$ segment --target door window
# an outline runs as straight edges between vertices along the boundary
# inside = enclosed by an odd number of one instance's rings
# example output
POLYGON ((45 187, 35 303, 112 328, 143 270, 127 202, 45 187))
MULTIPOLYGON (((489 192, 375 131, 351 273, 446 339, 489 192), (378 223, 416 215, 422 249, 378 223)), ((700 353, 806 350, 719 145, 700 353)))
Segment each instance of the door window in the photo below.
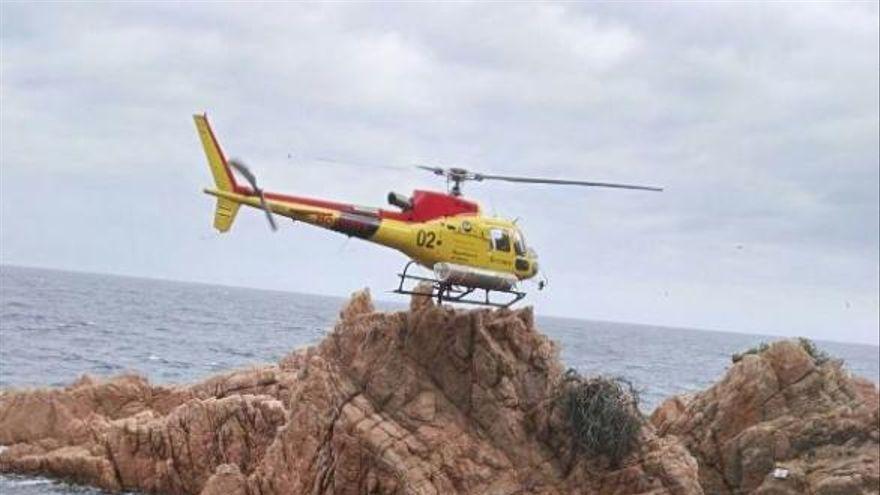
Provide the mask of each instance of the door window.
POLYGON ((493 249, 500 251, 509 252, 511 243, 509 234, 505 230, 501 229, 490 229, 490 235, 491 245, 493 249))

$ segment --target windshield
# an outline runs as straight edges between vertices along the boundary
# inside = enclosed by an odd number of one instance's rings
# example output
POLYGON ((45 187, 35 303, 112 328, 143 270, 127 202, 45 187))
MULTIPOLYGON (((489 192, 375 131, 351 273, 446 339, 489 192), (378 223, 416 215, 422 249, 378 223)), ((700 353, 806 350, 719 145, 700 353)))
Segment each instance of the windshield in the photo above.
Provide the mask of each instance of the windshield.
POLYGON ((526 246, 523 235, 519 230, 514 230, 514 245, 515 251, 517 255, 525 255, 527 251, 526 246))

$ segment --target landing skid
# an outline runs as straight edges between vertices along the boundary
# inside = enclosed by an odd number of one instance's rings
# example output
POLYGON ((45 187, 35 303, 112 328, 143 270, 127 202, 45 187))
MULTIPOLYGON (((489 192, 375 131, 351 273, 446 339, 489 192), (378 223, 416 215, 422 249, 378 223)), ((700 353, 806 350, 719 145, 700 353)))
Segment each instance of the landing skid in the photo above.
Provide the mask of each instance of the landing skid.
POLYGON ((440 304, 447 302, 485 306, 500 308, 507 308, 524 298, 527 293, 514 290, 501 290, 487 289, 444 283, 434 278, 410 274, 409 269, 416 262, 410 261, 405 266, 402 273, 397 274, 400 279, 398 288, 392 292, 396 294, 429 296, 440 304), (500 302, 491 300, 490 293, 499 293, 511 296, 509 300, 500 302), (423 282, 431 283, 431 294, 416 290, 418 285, 423 282), (412 282, 412 287, 406 288, 407 282, 412 282), (482 297, 477 291, 483 291, 482 297))

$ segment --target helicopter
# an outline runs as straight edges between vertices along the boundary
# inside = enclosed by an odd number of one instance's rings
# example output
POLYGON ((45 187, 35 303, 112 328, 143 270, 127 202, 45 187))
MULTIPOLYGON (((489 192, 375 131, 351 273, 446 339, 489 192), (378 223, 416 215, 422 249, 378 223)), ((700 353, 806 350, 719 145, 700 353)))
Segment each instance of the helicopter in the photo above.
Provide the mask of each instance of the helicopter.
MULTIPOLYGON (((216 198, 213 227, 221 233, 229 231, 242 205, 263 210, 271 230, 277 229, 273 214, 395 249, 410 258, 398 275, 399 283, 393 293, 428 295, 438 301, 498 307, 508 307, 524 298, 527 294, 519 288, 520 283, 538 276, 539 265, 537 252, 526 244, 524 235, 514 221, 485 215, 477 202, 462 197, 462 185, 470 181, 479 182, 493 180, 520 183, 585 186, 652 191, 663 191, 658 187, 599 182, 522 177, 476 173, 463 168, 446 168, 422 165, 416 167, 446 179, 447 192, 416 190, 409 196, 391 191, 386 198, 394 210, 363 206, 265 191, 258 186, 254 173, 238 159, 227 160, 205 114, 195 114, 194 121, 216 186, 203 191, 216 198), (427 275, 412 274, 413 264, 429 270, 427 275), (236 173, 242 177, 248 185, 239 184, 236 173)), ((537 289, 543 289, 547 280, 540 280, 537 289)))

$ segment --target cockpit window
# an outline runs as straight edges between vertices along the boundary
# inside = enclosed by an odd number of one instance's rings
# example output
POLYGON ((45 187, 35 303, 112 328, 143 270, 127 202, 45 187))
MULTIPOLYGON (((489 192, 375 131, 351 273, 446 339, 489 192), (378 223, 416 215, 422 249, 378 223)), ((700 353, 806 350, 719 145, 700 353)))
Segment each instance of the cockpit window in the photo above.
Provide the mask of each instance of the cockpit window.
POLYGON ((522 256, 526 254, 526 246, 522 234, 518 231, 514 231, 514 247, 516 254, 522 256))
POLYGON ((494 250, 509 252, 510 250, 510 237, 506 230, 500 229, 492 229, 490 232, 490 239, 492 247, 494 250))

